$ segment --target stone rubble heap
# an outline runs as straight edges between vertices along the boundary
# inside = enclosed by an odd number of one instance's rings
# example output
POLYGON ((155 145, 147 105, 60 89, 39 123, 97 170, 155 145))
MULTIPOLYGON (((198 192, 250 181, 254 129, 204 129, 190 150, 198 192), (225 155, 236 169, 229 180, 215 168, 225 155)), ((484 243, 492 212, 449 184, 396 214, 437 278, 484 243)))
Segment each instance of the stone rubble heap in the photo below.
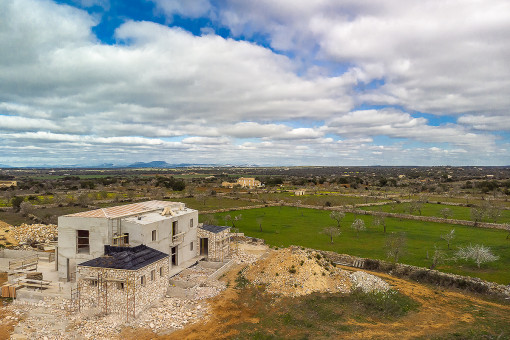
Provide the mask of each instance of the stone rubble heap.
POLYGON ((299 296, 309 294, 313 292, 340 292, 349 293, 351 286, 349 276, 347 272, 334 267, 330 262, 325 259, 317 252, 296 247, 292 247, 271 252, 268 257, 248 267, 245 273, 246 278, 251 282, 257 285, 265 285, 268 292, 288 296, 299 296))
POLYGON ((364 293, 377 292, 385 292, 391 289, 389 284, 383 280, 378 277, 368 273, 362 271, 358 271, 350 274, 350 278, 352 282, 352 289, 361 289, 364 293))
POLYGON ((26 243, 33 241, 40 243, 48 243, 54 240, 58 235, 58 230, 57 225, 51 224, 48 225, 44 224, 22 224, 19 226, 10 228, 12 233, 17 242, 21 244, 26 243))

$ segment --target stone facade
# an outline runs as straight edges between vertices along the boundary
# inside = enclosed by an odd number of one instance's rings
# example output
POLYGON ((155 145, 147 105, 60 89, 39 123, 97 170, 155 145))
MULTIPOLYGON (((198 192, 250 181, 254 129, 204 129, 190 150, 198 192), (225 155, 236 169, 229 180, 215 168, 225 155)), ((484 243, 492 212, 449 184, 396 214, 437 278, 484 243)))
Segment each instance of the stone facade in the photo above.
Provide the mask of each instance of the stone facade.
POLYGON ((211 232, 198 227, 197 234, 201 248, 203 244, 202 239, 207 239, 208 247, 208 252, 206 255, 200 248, 200 254, 206 256, 209 261, 224 261, 228 257, 230 250, 230 228, 225 229, 217 233, 211 232))
POLYGON ((81 308, 97 308, 106 314, 113 313, 124 315, 128 318, 137 316, 140 312, 149 307, 157 300, 164 296, 168 288, 169 258, 167 257, 136 270, 129 270, 94 267, 89 267, 78 265, 78 276, 77 280, 80 293, 80 304, 81 308))

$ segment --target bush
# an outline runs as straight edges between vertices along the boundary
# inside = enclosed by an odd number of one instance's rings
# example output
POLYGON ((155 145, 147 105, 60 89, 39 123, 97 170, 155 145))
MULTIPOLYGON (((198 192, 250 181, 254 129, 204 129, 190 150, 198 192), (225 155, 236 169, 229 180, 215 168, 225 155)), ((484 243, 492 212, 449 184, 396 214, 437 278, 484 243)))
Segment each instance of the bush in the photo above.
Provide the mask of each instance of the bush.
POLYGON ((388 317, 398 317, 406 315, 410 311, 417 309, 420 303, 418 303, 407 296, 400 293, 394 290, 390 290, 386 292, 376 292, 366 293, 359 289, 354 289, 351 296, 360 303, 367 309, 388 317))

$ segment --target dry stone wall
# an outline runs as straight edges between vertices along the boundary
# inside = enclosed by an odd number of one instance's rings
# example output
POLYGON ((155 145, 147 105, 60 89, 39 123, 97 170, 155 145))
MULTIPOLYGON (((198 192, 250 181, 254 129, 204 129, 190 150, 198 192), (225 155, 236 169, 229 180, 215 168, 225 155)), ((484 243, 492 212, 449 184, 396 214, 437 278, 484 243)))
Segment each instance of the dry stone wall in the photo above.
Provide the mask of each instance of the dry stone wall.
POLYGON ((483 294, 490 295, 503 299, 510 299, 510 287, 492 282, 485 281, 478 278, 446 273, 435 270, 397 263, 392 263, 380 260, 362 258, 345 254, 340 254, 329 251, 318 251, 326 258, 337 263, 353 266, 357 263, 362 263, 362 268, 369 270, 387 273, 398 277, 411 279, 421 283, 427 283, 445 287, 452 287, 483 294))

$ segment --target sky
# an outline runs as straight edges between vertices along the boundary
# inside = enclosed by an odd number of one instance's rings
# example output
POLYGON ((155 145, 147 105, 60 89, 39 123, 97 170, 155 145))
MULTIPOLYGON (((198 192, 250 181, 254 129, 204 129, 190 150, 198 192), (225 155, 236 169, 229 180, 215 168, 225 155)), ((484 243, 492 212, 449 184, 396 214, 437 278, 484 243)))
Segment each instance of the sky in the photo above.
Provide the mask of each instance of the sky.
POLYGON ((506 0, 185 0, 0 0, 0 165, 20 166, 125 164, 161 160, 173 164, 185 163, 275 166, 282 165, 510 165, 510 2, 506 0))

